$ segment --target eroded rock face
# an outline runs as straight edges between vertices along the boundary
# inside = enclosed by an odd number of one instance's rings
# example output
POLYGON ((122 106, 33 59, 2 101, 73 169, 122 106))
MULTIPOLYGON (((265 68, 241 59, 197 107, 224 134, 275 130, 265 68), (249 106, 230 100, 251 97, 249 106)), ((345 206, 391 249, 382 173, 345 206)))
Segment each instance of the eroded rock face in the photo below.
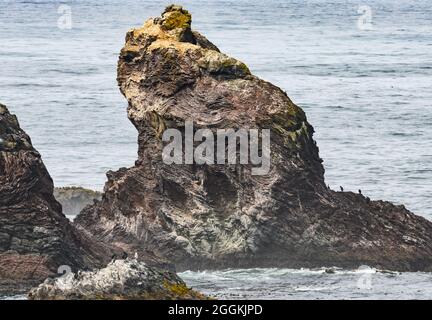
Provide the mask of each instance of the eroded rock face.
POLYGON ((56 201, 53 195, 53 182, 44 165, 38 152, 33 148, 30 138, 20 127, 16 117, 10 114, 7 108, 0 104, 0 293, 4 291, 8 293, 24 291, 48 277, 56 275, 59 267, 65 265, 69 266, 72 270, 97 266, 109 261, 110 250, 107 245, 95 242, 71 225, 68 220, 62 213, 61 205, 56 201))
POLYGON ((252 75, 245 64, 222 53, 202 35, 191 30, 191 15, 179 6, 169 6, 160 18, 148 20, 143 27, 131 30, 127 33, 125 45, 121 52, 118 67, 118 80, 121 91, 128 100, 128 116, 139 132, 139 156, 134 167, 109 173, 102 202, 85 209, 75 222, 107 242, 124 243, 134 248, 145 248, 175 263, 178 270, 205 268, 251 267, 318 267, 325 266, 356 267, 364 265, 397 270, 432 270, 432 223, 411 213, 403 207, 380 201, 372 201, 358 194, 337 192, 327 189, 324 180, 324 170, 313 135, 314 130, 307 120, 304 112, 290 100, 281 89, 252 75), (265 176, 252 176, 250 165, 165 165, 162 160, 162 134, 166 128, 176 128, 184 131, 185 120, 194 120, 196 129, 207 128, 214 132, 217 128, 250 129, 271 129, 271 171, 265 176))
POLYGON ((33 289, 28 293, 28 298, 32 300, 93 300, 97 299, 118 300, 147 300, 162 299, 166 300, 175 299, 187 300, 196 299, 205 299, 205 296, 194 291, 187 287, 185 283, 175 274, 161 269, 150 267, 143 263, 133 260, 128 259, 126 260, 115 260, 102 269, 90 272, 78 272, 77 274, 71 273, 56 279, 47 279, 44 283, 33 289))

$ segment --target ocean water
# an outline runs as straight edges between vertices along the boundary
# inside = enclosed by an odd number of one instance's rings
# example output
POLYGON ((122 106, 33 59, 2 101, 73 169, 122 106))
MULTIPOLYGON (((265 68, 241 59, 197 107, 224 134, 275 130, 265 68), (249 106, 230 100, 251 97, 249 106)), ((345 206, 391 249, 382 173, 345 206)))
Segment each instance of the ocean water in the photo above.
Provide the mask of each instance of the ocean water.
MULTIPOLYGON (((413 212, 432 219, 432 67, 432 8, 428 0, 309 1, 297 0, 244 1, 240 0, 191 1, 177 1, 193 13, 193 27, 203 33, 224 52, 245 62, 255 74, 283 88, 293 100, 305 110, 316 131, 315 135, 326 170, 326 178, 332 189, 359 190, 373 199, 385 199, 404 204, 413 212)), ((101 190, 105 181, 105 171, 132 165, 136 158, 136 131, 126 118, 126 102, 119 92, 116 82, 116 63, 127 29, 141 25, 150 16, 157 16, 170 1, 110 0, 99 1, 70 0, 1 0, 0 5, 0 101, 19 117, 22 126, 31 136, 57 186, 80 186, 101 190), (64 23, 70 11, 71 24, 64 23)), ((361 293, 351 285, 357 273, 349 271, 331 273, 268 269, 263 271, 249 270, 191 273, 182 274, 188 283, 207 292, 214 290, 218 296, 255 297, 265 296, 283 298, 432 297, 429 274, 411 273, 396 275, 375 273, 376 285, 361 293)))
POLYGON ((326 268, 318 269, 242 269, 207 272, 186 272, 179 274, 189 285, 214 298, 235 300, 240 299, 273 300, 316 300, 323 299, 327 300, 336 299, 364 300, 375 299, 381 300, 400 299, 432 299, 432 273, 400 273, 377 270, 363 266, 356 270, 346 270, 334 269, 329 274, 326 268))

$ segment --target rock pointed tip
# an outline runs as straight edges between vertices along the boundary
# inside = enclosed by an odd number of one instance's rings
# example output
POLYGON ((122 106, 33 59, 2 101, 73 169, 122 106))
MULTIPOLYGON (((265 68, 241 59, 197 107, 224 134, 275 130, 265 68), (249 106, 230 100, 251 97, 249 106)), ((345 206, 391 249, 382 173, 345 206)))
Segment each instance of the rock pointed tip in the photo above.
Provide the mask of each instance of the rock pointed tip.
POLYGON ((171 4, 165 8, 165 11, 161 14, 162 18, 157 20, 159 24, 161 24, 164 29, 169 30, 178 29, 176 28, 186 29, 190 28, 192 19, 191 14, 180 5, 171 4))
POLYGON ((166 13, 175 11, 183 13, 188 13, 188 11, 184 9, 183 8, 181 5, 171 4, 165 8, 165 10, 162 15, 166 13))
POLYGON ((0 114, 4 114, 9 112, 6 106, 1 103, 0 104, 0 114))

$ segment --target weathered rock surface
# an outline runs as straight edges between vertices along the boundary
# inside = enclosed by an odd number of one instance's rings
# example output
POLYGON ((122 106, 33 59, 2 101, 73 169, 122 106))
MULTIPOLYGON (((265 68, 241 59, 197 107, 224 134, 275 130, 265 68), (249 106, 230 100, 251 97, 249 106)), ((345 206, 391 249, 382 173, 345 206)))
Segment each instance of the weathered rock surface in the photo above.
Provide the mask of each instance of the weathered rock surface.
POLYGON ((118 83, 129 104, 128 116, 139 132, 139 156, 134 167, 109 173, 102 201, 86 209, 78 216, 76 223, 104 241, 122 243, 135 248, 145 248, 175 263, 178 270, 204 268, 249 267, 319 267, 323 266, 356 267, 363 265, 396 270, 432 270, 432 223, 400 206, 381 201, 371 201, 359 194, 336 192, 328 189, 324 181, 324 170, 313 135, 314 130, 307 120, 304 112, 290 100, 281 89, 252 75, 245 64, 222 53, 202 35, 191 30, 191 16, 186 10, 176 6, 169 6, 160 18, 148 20, 143 27, 129 30, 118 64, 118 83), (271 169, 268 175, 252 176, 250 165, 165 165, 161 159, 163 144, 161 134, 167 128, 177 128, 183 131, 185 120, 194 120, 196 129, 208 128, 214 131, 218 128, 248 128, 271 129, 271 169))
POLYGON ((62 213, 61 205, 56 201, 53 195, 53 182, 44 165, 38 152, 33 148, 30 138, 20 127, 16 117, 10 114, 7 108, 0 104, 0 293, 6 292, 10 293, 26 291, 32 286, 41 282, 48 277, 56 275, 59 267, 63 265, 69 266, 72 270, 100 266, 108 262, 112 251, 107 245, 97 242, 75 228, 62 213))
POLYGON ((167 300, 174 299, 188 300, 195 299, 206 299, 206 297, 188 288, 184 282, 175 274, 161 269, 150 267, 135 260, 128 260, 116 260, 112 262, 106 267, 102 269, 89 272, 70 273, 57 279, 47 279, 44 283, 33 289, 28 293, 28 298, 32 300, 66 300, 83 299, 90 300, 101 299, 114 300, 118 299, 123 300, 130 299, 137 300, 142 299, 146 300, 161 299, 167 300))
POLYGON ((93 204, 95 200, 101 200, 101 193, 96 191, 87 189, 80 187, 64 187, 60 188, 54 188, 54 196, 58 202, 62 205, 63 213, 66 215, 76 216, 88 205, 93 204))

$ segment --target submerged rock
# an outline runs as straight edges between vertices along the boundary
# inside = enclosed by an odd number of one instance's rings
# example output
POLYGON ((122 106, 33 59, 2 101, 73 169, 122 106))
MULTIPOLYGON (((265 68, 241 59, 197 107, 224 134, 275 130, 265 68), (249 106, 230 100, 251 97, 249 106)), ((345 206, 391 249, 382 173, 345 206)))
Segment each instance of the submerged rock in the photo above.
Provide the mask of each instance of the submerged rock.
POLYGON ((89 300, 102 299, 116 300, 131 299, 135 300, 142 299, 146 300, 161 299, 167 300, 174 299, 188 300, 197 299, 206 299, 205 296, 187 287, 185 283, 175 274, 161 269, 150 267, 135 260, 115 260, 102 269, 89 272, 79 272, 76 274, 70 273, 62 277, 55 279, 47 279, 44 283, 33 289, 28 293, 28 298, 32 300, 62 300, 85 299, 89 300))
POLYGON ((313 135, 314 131, 302 109, 295 105, 281 89, 253 75, 245 64, 220 52, 209 40, 191 29, 191 15, 181 7, 169 6, 160 18, 150 19, 140 28, 130 30, 126 36, 126 43, 120 54, 118 66, 118 81, 121 91, 128 100, 128 116, 139 132, 138 159, 134 167, 109 173, 102 201, 84 210, 76 220, 77 224, 107 242, 125 243, 132 248, 144 248, 174 263, 179 270, 205 268, 251 267, 312 267, 331 266, 355 268, 362 265, 395 270, 432 270, 432 223, 400 206, 381 201, 371 201, 361 195, 348 192, 335 192, 326 187, 322 162, 313 135), (177 128, 184 133, 186 120, 194 120, 196 130, 205 128, 215 132, 217 128, 271 129, 271 167, 269 174, 258 176, 251 175, 251 165, 167 165, 162 160, 163 143, 161 136, 166 128, 177 128))
POLYGON ((54 196, 58 202, 62 205, 63 213, 66 215, 70 215, 75 216, 79 214, 85 206, 92 204, 96 201, 101 200, 101 193, 96 191, 87 189, 80 187, 63 187, 61 188, 55 188, 54 192, 54 196))
POLYGON ((66 266, 72 270, 100 266, 108 262, 113 252, 108 245, 95 241, 83 232, 77 230, 62 213, 61 205, 56 201, 53 195, 53 182, 44 165, 38 152, 33 148, 30 138, 20 127, 16 116, 10 114, 6 106, 0 104, 0 293, 8 293, 23 292, 46 279, 47 277, 56 275, 59 267, 66 266))

